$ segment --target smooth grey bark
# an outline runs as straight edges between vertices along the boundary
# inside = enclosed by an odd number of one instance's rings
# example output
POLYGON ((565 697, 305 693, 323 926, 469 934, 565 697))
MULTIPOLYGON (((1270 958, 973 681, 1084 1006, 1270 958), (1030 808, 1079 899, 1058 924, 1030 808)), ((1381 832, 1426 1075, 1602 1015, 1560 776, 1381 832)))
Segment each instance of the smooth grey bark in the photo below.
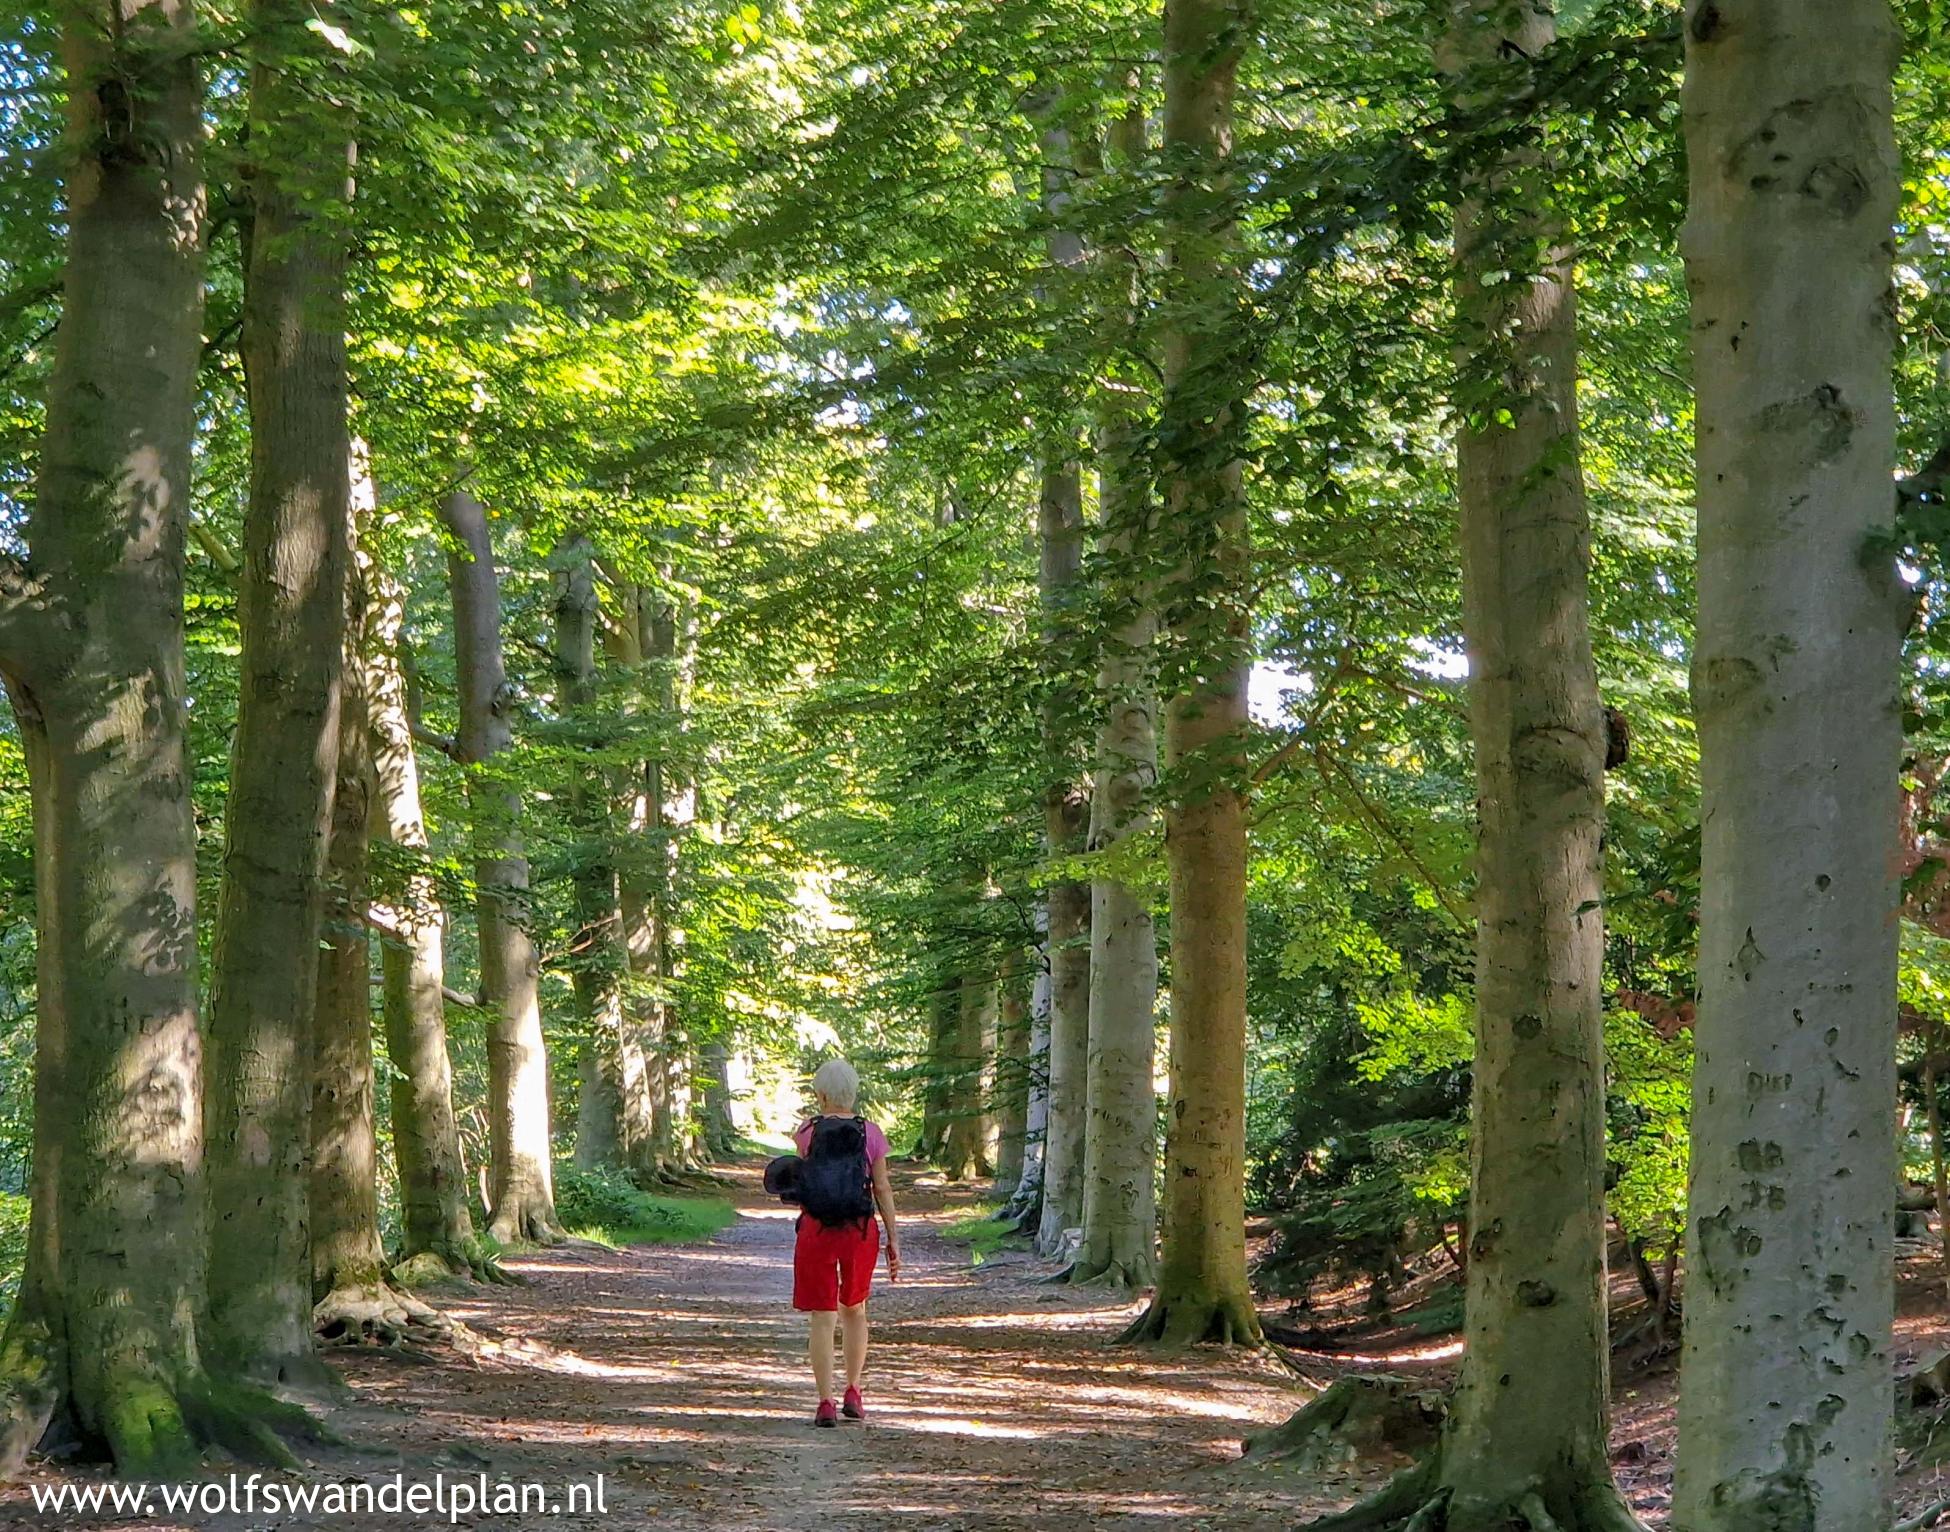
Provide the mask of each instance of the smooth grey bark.
POLYGON ((1440 61, 1460 104, 1518 127, 1502 158, 1472 174, 1457 214, 1454 254, 1460 532, 1470 711, 1477 774, 1476 999, 1464 1365, 1436 1456, 1425 1468, 1428 1496, 1456 1532, 1548 1525, 1570 1532, 1634 1526, 1612 1483, 1609 1458, 1609 1351, 1605 1275, 1605 1099, 1602 868, 1607 731, 1592 652, 1587 587, 1591 545, 1577 434, 1578 331, 1574 263, 1564 244, 1541 121, 1531 121, 1532 65, 1556 39, 1550 13, 1502 0, 1456 0, 1440 61))
POLYGON ((989 1142, 987 1104, 984 1098, 984 1079, 997 1011, 997 978, 987 954, 980 954, 961 982, 952 1034, 953 1050, 944 1142, 940 1157, 941 1168, 948 1179, 969 1179, 993 1174, 994 1164, 989 1142))
POLYGON ((11 1471, 57 1414, 84 1446, 108 1450, 121 1474, 146 1480, 187 1476, 207 1441, 290 1462, 272 1432, 296 1413, 207 1373, 200 1341, 206 1270, 201 1054, 196 997, 195 836, 185 735, 183 576, 202 306, 203 125, 194 11, 184 0, 76 1, 58 12, 67 97, 66 270, 26 563, 0 558, 0 666, 41 778, 34 786, 37 846, 54 850, 45 873, 37 869, 39 939, 50 960, 58 1067, 37 1073, 37 1121, 58 1139, 34 1186, 54 1216, 36 1219, 28 1301, 16 1305, 0 1343, 5 1430, 0 1459, 11 1471))
POLYGON ((1001 976, 1000 1012, 996 1030, 994 1099, 996 1193, 1005 1198, 1013 1196, 1021 1181, 1025 1154, 1028 1106, 1029 997, 1022 982, 1026 975, 1021 952, 1012 953, 1001 976))
POLYGON ((379 1225, 371 1015, 370 932, 367 921, 369 821, 374 786, 361 645, 365 609, 364 580, 352 563, 349 517, 346 538, 346 623, 337 764, 327 868, 328 896, 321 933, 311 1068, 312 1100, 309 1194, 314 1318, 335 1326, 334 1312, 351 1295, 367 1296, 384 1286, 387 1272, 379 1225))
POLYGON ((373 834, 412 858, 415 865, 390 901, 375 901, 371 913, 386 937, 381 946, 382 1015, 388 1057, 393 1067, 389 1101, 401 1196, 402 1266, 423 1257, 457 1273, 485 1274, 485 1255, 473 1229, 453 1094, 445 1015, 444 912, 435 880, 424 862, 429 842, 422 808, 405 658, 405 586, 375 560, 366 573, 368 608, 364 674, 374 769, 373 834))
POLYGON ((251 420, 251 461, 239 588, 240 680, 207 1020, 206 1152, 210 1215, 209 1350, 229 1367, 266 1383, 323 1390, 338 1385, 317 1355, 313 1331, 308 1187, 313 1029, 325 869, 339 748, 351 452, 344 315, 349 146, 309 87, 306 64, 329 46, 305 25, 312 9, 293 0, 255 0, 249 115, 252 168, 241 344, 251 420))
MULTIPOLYGON (((686 1168, 696 1161, 690 1145, 690 1057, 677 999, 679 975, 679 875, 682 844, 694 818, 695 798, 679 765, 660 752, 633 770, 623 795, 633 852, 618 859, 620 908, 631 978, 626 997, 625 1112, 649 1114, 650 1157, 659 1173, 686 1168)), ((612 632, 614 657, 640 674, 637 704, 670 739, 680 737, 692 648, 690 626, 671 598, 633 583, 626 585, 623 617, 612 632)))
POLYGON ((489 1013, 489 1232, 504 1245, 520 1240, 551 1243, 563 1237, 553 1204, 547 1057, 539 1010, 538 957, 528 926, 529 869, 521 835, 519 790, 493 776, 495 758, 513 746, 513 694, 501 652, 499 586, 485 509, 470 493, 458 489, 442 497, 439 512, 456 545, 448 559, 454 611, 459 711, 456 756, 468 772, 468 801, 473 823, 482 996, 489 1013))
MULTIPOLYGON (((572 851, 574 898, 578 928, 571 945, 571 978, 582 1035, 578 1062, 579 1090, 575 1158, 580 1166, 609 1165, 630 1173, 655 1171, 647 1098, 635 1086, 641 1079, 640 1054, 632 1071, 629 1026, 623 998, 629 966, 610 820, 612 788, 608 770, 598 755, 585 765, 572 767, 568 812, 578 840, 572 851)), ((593 752, 599 743, 584 738, 574 714, 592 704, 597 692, 596 637, 599 613, 593 544, 579 532, 566 538, 556 552, 555 667, 560 704, 569 728, 565 747, 593 752)))
MULTIPOLYGON (((1045 898, 1049 984, 1047 1072, 1043 1158, 1043 1200, 1035 1247, 1044 1255, 1056 1253, 1082 1222, 1090 1018, 1090 891, 1088 883, 1061 881, 1049 884, 1045 898)), ((1038 511, 1045 656, 1053 687, 1043 724, 1048 767, 1055 773, 1044 792, 1045 852, 1052 858, 1072 857, 1083 850, 1090 806, 1079 777, 1073 770, 1079 708, 1071 673, 1076 649, 1075 605, 1082 564, 1083 520, 1080 471, 1074 461, 1045 468, 1038 511)))
POLYGON ((1260 1330, 1246 1275, 1243 1204, 1245 1108, 1246 685, 1251 656, 1251 578, 1241 460, 1251 368, 1243 354, 1243 291, 1233 240, 1238 186, 1230 167, 1237 68, 1251 34, 1244 0, 1167 0, 1164 19, 1164 160, 1172 168, 1162 209, 1167 247, 1163 396, 1159 419, 1161 513, 1144 561, 1173 571, 1163 595, 1167 638, 1161 675, 1169 788, 1163 803, 1170 884, 1172 1003, 1163 1239, 1154 1301, 1126 1334, 1133 1340, 1259 1344, 1260 1330))
MULTIPOLYGON (((1091 882, 1089 1022, 1082 1244, 1070 1273, 1072 1281, 1101 1281, 1126 1291, 1150 1285, 1155 1272, 1157 1131, 1155 1070, 1158 963, 1150 906, 1119 870, 1119 854, 1154 828, 1153 795, 1157 779, 1157 705, 1152 661, 1158 623, 1156 580, 1140 563, 1151 546, 1152 488, 1143 458, 1143 401, 1149 396, 1141 366, 1133 356, 1137 253, 1126 247, 1104 251, 1106 309, 1099 326, 1104 354, 1095 396, 1102 559, 1099 599, 1105 622, 1098 672, 1098 723, 1088 845, 1100 869, 1091 882)), ((1146 151, 1144 119, 1135 109, 1112 124, 1108 136, 1110 169, 1122 175, 1135 169, 1146 151)))
MULTIPOLYGON (((1047 426, 1038 507, 1042 663, 1047 690, 1042 722, 1045 762, 1044 855, 1056 862, 1083 851, 1090 813, 1083 757, 1083 709, 1079 679, 1083 657, 1079 619, 1084 541, 1082 486, 1074 428, 1061 422, 1047 426)), ((1046 1256, 1060 1251, 1082 1219, 1087 1109, 1089 998, 1090 895, 1088 883, 1066 880, 1051 883, 1045 893, 1045 951, 1050 974, 1042 1165, 1042 1204, 1035 1244, 1046 1256)), ((1081 163, 1076 128, 1064 115, 1059 101, 1045 101, 1037 109, 1044 163, 1041 194, 1054 299, 1068 296, 1085 261, 1085 243, 1073 223, 1074 182, 1081 163)))
POLYGON ((729 1076, 729 1051, 723 1037, 711 1037, 704 1042, 699 1051, 699 1066, 704 1085, 700 1114, 700 1143, 707 1160, 717 1161, 730 1158, 736 1149, 737 1132, 732 1110, 733 1097, 729 1076))
POLYGON ((1017 1183, 1007 1205, 1007 1215, 1022 1231, 1033 1232, 1040 1227, 1045 1140, 1047 1135, 1050 980, 1046 956, 1046 928, 1047 910, 1045 905, 1036 911, 1038 941, 1031 954, 1032 973, 1025 1066, 1027 1097, 1025 1105, 1023 1160, 1017 1183))
POLYGON ((1747 1532, 1754 1527, 1884 1527, 1891 1484, 1894 1139, 1898 880, 1899 656, 1909 606, 1887 557, 1869 557, 1866 541, 1891 520, 1895 463, 1891 231, 1900 192, 1891 94, 1899 37, 1887 0, 1696 0, 1688 7, 1683 112, 1690 180, 1685 240, 1697 398, 1699 614, 1692 680, 1702 759, 1702 887, 1685 1333, 1674 1523, 1690 1532, 1747 1532))

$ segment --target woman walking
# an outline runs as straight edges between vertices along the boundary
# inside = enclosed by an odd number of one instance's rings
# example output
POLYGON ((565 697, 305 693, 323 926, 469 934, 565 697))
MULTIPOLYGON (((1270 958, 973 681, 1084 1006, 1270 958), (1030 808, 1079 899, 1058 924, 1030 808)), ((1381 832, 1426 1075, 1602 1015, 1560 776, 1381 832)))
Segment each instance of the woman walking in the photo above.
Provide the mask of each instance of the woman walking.
POLYGON ((811 1359, 818 1391, 815 1426, 836 1427, 842 1412, 848 1419, 865 1419, 861 1388, 868 1343, 866 1303, 880 1246, 880 1223, 884 1223, 889 1280, 898 1280, 900 1262, 894 1205, 886 1162, 888 1147, 883 1131, 857 1114, 859 1083, 856 1071, 844 1060, 829 1060, 818 1069, 811 1082, 817 1111, 794 1135, 804 1162, 794 1261, 794 1308, 809 1315, 811 1359), (840 1330, 846 1387, 837 1407, 833 1395, 835 1326, 840 1330))

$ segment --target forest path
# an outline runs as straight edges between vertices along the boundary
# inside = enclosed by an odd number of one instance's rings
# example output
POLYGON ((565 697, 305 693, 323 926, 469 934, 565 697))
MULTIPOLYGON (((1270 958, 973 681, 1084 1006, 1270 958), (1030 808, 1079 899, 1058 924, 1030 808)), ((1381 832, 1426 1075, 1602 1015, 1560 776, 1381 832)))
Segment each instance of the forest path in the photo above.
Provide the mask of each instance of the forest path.
MULTIPOLYGON (((1272 1363, 1205 1348, 1166 1358, 1109 1344, 1132 1310, 1088 1291, 1041 1284, 1048 1265, 1008 1251, 974 1267, 966 1244, 943 1238, 941 1228, 971 1210, 975 1195, 903 1166, 896 1171, 905 1270, 898 1285, 876 1273, 865 1423, 815 1431, 803 1319, 790 1310, 792 1214, 760 1191, 755 1163, 731 1170, 740 1219, 707 1243, 612 1250, 580 1243, 510 1261, 530 1282, 521 1288, 475 1288, 442 1301, 448 1312, 504 1339, 508 1354, 475 1362, 449 1355, 419 1364, 368 1352, 337 1355, 358 1396, 332 1423, 369 1451, 330 1455, 303 1474, 269 1476, 315 1484, 506 1480, 538 1485, 554 1505, 601 1473, 606 1510, 463 1515, 460 1527, 588 1532, 597 1527, 653 1527, 671 1532, 878 1532, 888 1528, 999 1532, 1077 1527, 1288 1532, 1305 1510, 1339 1502, 1347 1486, 1314 1502, 1296 1485, 1213 1470, 1236 1455, 1242 1434, 1285 1418, 1307 1395, 1272 1363)), ((328 1528, 448 1525, 448 1515, 267 1514, 118 1517, 36 1512, 19 1486, 0 1492, 0 1525, 283 1532, 328 1528)), ((85 1485, 99 1480, 78 1472, 39 1477, 85 1485)))

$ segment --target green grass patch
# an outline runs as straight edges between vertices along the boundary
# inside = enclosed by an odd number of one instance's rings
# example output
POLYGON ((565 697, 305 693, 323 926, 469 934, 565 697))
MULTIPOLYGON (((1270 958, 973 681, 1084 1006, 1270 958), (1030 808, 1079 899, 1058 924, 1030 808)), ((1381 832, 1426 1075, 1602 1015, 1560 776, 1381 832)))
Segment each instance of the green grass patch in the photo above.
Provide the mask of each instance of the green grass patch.
POLYGON ((556 1167, 555 1198, 558 1217, 573 1236, 612 1248, 648 1244, 698 1242, 736 1221, 737 1214, 730 1200, 718 1197, 679 1197, 647 1193, 617 1172, 585 1170, 566 1163, 556 1167))
POLYGON ((1016 1233, 1013 1223, 998 1220, 993 1216, 1002 1204, 991 1202, 947 1225, 940 1231, 946 1240, 969 1245, 971 1263, 978 1266, 1002 1249, 1025 1248, 1026 1238, 1016 1233))

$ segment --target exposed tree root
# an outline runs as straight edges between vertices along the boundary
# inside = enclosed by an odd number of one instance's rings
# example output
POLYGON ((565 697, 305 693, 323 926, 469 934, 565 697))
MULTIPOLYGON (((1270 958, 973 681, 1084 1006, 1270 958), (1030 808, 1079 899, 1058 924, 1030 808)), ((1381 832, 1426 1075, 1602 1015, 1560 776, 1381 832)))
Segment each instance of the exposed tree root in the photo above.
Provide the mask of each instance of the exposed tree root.
POLYGON ((456 1345, 461 1324, 405 1291, 384 1282, 337 1287, 314 1306, 314 1326, 321 1343, 333 1347, 381 1347, 398 1354, 430 1359, 430 1347, 456 1345))
POLYGON ((1156 1344, 1169 1348, 1206 1343, 1258 1348, 1265 1345, 1256 1312, 1247 1297, 1212 1298, 1166 1295, 1161 1289, 1149 1305, 1116 1339, 1116 1344, 1156 1344))
POLYGON ((1446 1412, 1445 1395, 1399 1376, 1379 1374, 1341 1378, 1281 1425, 1244 1439, 1244 1461, 1255 1466, 1278 1466, 1307 1473, 1389 1453, 1414 1458, 1435 1448, 1446 1412))
POLYGON ((1112 1260, 1093 1262, 1080 1257, 1065 1272, 1065 1280, 1073 1286, 1095 1286, 1120 1295, 1133 1295, 1149 1285, 1149 1275, 1134 1272, 1128 1264, 1120 1260, 1112 1260))
POLYGON ((397 1288, 414 1289, 449 1281, 474 1281, 486 1284, 517 1286, 526 1285, 526 1279, 502 1266, 496 1253, 484 1241, 471 1237, 463 1241, 444 1244, 407 1256, 391 1268, 390 1284, 397 1288))
POLYGON ((567 1233, 556 1220, 553 1209, 545 1203, 526 1202, 516 1206, 496 1209, 489 1225, 488 1234, 502 1246, 524 1244, 546 1248, 563 1243, 567 1233))
MULTIPOLYGON (((1444 1482, 1444 1447, 1440 1447, 1354 1507, 1306 1524, 1306 1532, 1510 1532, 1513 1528, 1535 1532, 1645 1532, 1602 1469, 1583 1487, 1548 1495, 1538 1483, 1501 1487, 1496 1493, 1459 1492, 1457 1485, 1444 1482)), ((1472 1479, 1487 1478, 1482 1464, 1472 1464, 1472 1479)))

